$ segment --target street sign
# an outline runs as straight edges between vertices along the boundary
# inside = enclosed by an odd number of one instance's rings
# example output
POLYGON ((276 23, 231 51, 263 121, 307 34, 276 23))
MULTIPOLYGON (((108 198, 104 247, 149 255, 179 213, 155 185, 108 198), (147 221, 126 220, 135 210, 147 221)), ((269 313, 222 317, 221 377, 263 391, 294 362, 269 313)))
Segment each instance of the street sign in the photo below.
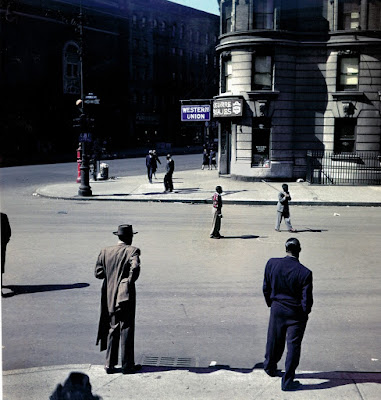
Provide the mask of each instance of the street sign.
POLYGON ((236 98, 232 98, 228 99, 220 99, 214 100, 213 105, 213 117, 235 117, 242 116, 243 108, 243 100, 236 98))
POLYGON ((87 104, 95 104, 99 105, 100 103, 100 99, 96 98, 98 97, 92 93, 87 94, 85 97, 84 103, 87 104))
POLYGON ((181 108, 181 121, 186 122, 201 122, 210 121, 210 113, 211 109, 210 105, 182 105, 181 108))
POLYGON ((79 142, 88 142, 86 143, 92 142, 92 134, 90 133, 81 133, 79 136, 79 142))

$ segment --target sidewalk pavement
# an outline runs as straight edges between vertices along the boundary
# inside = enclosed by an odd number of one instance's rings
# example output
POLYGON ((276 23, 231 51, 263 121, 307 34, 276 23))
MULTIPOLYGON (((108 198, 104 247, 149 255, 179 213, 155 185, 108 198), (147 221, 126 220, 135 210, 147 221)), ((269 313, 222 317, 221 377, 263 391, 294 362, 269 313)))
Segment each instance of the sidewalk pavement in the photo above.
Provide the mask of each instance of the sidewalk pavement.
MULTIPOLYGON (((277 203, 278 193, 281 189, 282 182, 249 182, 235 180, 223 175, 219 176, 216 170, 198 170, 175 171, 173 179, 175 191, 164 193, 163 174, 158 175, 158 179, 153 179, 152 185, 147 181, 147 175, 118 177, 102 181, 90 181, 92 197, 84 197, 78 196, 78 190, 80 185, 73 180, 73 183, 59 183, 37 188, 35 195, 52 198, 74 200, 109 201, 140 201, 210 203, 216 186, 220 185, 223 189, 223 200, 225 204, 272 205, 277 203)), ((381 206, 381 186, 334 186, 312 185, 305 182, 288 182, 289 188, 292 198, 292 205, 317 205, 352 206, 381 206)))
POLYGON ((280 377, 271 378, 261 369, 200 368, 180 369, 148 366, 144 366, 140 372, 134 375, 123 375, 119 373, 108 376, 101 365, 65 365, 60 366, 34 368, 19 370, 7 371, 3 373, 3 400, 18 400, 22 399, 35 400, 48 399, 59 383, 63 385, 71 372, 80 372, 85 374, 89 377, 93 395, 101 396, 105 400, 188 400, 251 400, 291 399, 314 400, 328 399, 363 400, 377 400, 381 398, 381 373, 339 372, 305 372, 297 371, 296 378, 303 384, 299 390, 292 392, 281 392, 280 377))

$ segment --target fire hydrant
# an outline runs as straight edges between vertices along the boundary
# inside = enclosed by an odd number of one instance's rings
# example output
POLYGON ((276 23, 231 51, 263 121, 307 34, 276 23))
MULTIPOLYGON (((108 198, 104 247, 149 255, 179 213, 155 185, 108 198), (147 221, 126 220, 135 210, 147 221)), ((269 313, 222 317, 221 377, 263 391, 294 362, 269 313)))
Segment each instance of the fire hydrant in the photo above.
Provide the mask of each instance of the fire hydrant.
POLYGON ((82 150, 81 143, 77 149, 77 177, 76 182, 79 183, 81 182, 81 170, 80 170, 82 158, 82 150))

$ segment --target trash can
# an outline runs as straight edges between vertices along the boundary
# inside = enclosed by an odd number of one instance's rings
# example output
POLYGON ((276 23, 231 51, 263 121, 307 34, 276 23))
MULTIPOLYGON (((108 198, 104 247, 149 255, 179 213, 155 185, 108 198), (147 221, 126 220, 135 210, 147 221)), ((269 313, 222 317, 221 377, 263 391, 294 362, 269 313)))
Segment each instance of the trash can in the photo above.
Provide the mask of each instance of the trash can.
POLYGON ((98 174, 98 180, 107 180, 109 175, 109 165, 105 163, 101 163, 100 166, 100 170, 98 174))

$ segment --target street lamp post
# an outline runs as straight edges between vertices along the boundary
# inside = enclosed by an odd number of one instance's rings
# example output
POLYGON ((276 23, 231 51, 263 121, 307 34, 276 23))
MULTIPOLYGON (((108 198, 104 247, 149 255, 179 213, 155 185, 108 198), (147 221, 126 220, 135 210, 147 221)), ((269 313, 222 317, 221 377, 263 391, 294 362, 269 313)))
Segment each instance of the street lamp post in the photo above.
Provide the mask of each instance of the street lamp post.
POLYGON ((91 188, 89 182, 89 157, 87 153, 86 148, 88 144, 88 142, 83 138, 81 142, 82 153, 82 157, 80 169, 80 173, 81 181, 78 193, 79 196, 87 197, 92 196, 92 193, 91 188))
POLYGON ((89 118, 85 115, 84 110, 84 106, 83 101, 80 99, 75 102, 80 111, 80 117, 73 120, 74 124, 73 125, 74 128, 79 128, 79 139, 81 151, 81 158, 79 172, 80 170, 80 185, 78 193, 79 196, 91 196, 92 194, 91 188, 89 184, 89 158, 87 148, 88 144, 91 140, 91 136, 89 123, 89 118))
POLYGON ((81 114, 80 119, 81 119, 80 124, 81 131, 80 136, 80 143, 82 152, 82 156, 80 168, 80 186, 78 192, 79 196, 87 197, 92 196, 91 188, 89 182, 89 169, 90 171, 89 162, 88 147, 91 140, 91 134, 89 130, 88 118, 85 113, 84 107, 86 102, 84 98, 83 71, 83 23, 82 0, 80 2, 80 10, 78 19, 79 47, 80 81, 80 94, 81 98, 76 103, 80 110, 81 114))

